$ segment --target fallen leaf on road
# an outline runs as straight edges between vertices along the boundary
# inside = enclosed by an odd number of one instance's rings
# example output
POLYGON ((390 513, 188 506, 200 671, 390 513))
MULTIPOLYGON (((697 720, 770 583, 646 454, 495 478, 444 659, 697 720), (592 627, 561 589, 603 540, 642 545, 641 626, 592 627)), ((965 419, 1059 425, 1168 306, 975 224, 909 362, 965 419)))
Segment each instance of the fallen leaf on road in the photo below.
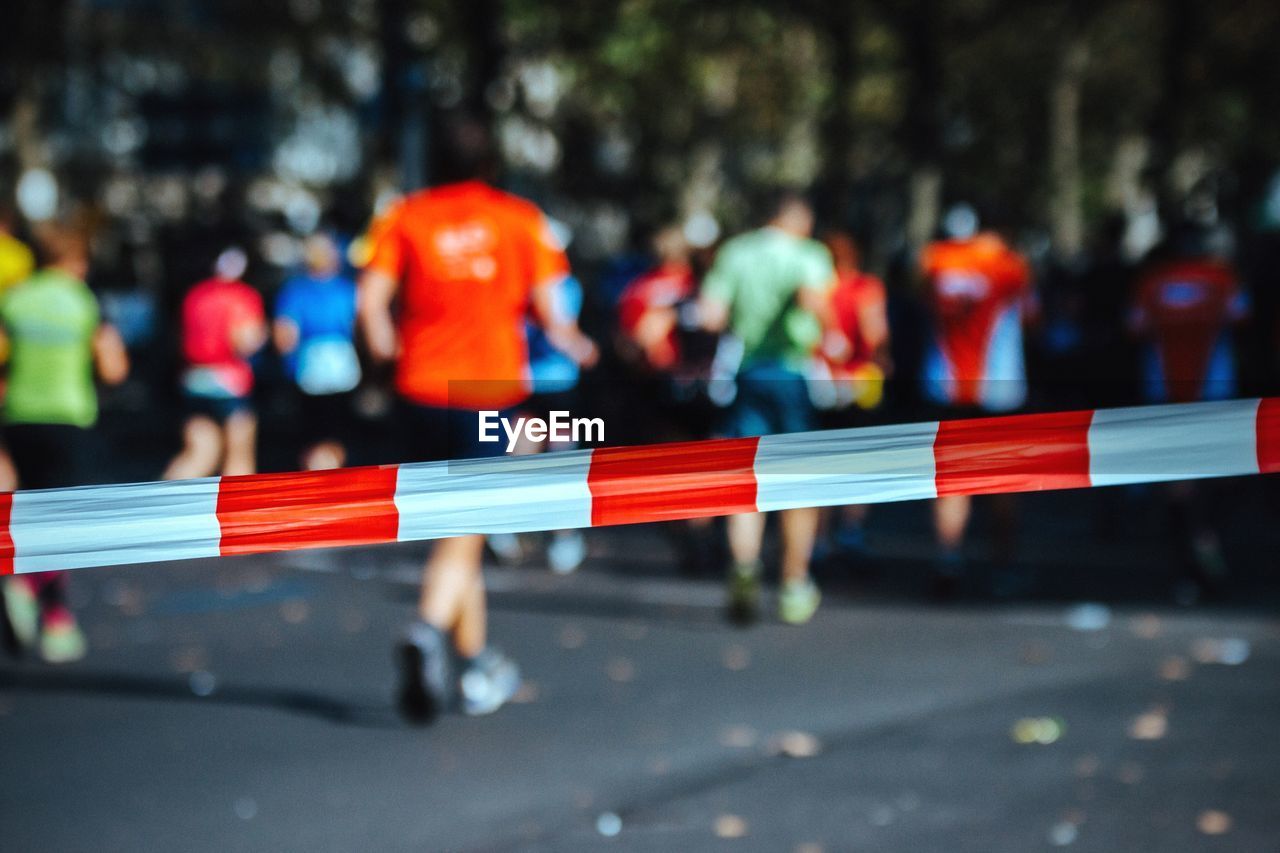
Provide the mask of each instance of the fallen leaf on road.
POLYGON ((751 657, 750 652, 745 646, 735 644, 725 648, 723 658, 724 666, 731 671, 740 671, 746 669, 750 664, 751 657))
POLYGON ((1128 733, 1131 738, 1138 740, 1155 740, 1162 739, 1168 732, 1168 721, 1167 712, 1161 708, 1155 708, 1138 716, 1131 722, 1128 733))
POLYGON ((606 670, 609 679, 618 683, 624 683, 632 681, 635 676, 635 665, 628 659, 619 657, 611 659, 608 664, 606 670))
POLYGON ((722 838, 741 838, 747 834, 748 828, 746 821, 738 815, 724 814, 716 818, 714 826, 715 836, 722 838))
POLYGON ((807 758, 815 756, 821 751, 821 744, 817 737, 809 733, 798 731, 788 731, 777 734, 770 739, 768 752, 773 755, 784 755, 794 758, 807 758))
POLYGON ((1174 655, 1163 660, 1159 669, 1159 674, 1162 679, 1168 681, 1182 681, 1189 678, 1191 669, 1189 661, 1182 656, 1174 655))
POLYGON ((576 626, 572 625, 565 625, 560 632, 558 641, 560 646, 565 649, 577 649, 582 647, 585 642, 586 636, 585 632, 576 626))
POLYGON ((1205 810, 1199 814, 1196 824, 1199 831, 1207 835, 1221 835, 1230 831, 1233 822, 1230 815, 1220 810, 1205 810))

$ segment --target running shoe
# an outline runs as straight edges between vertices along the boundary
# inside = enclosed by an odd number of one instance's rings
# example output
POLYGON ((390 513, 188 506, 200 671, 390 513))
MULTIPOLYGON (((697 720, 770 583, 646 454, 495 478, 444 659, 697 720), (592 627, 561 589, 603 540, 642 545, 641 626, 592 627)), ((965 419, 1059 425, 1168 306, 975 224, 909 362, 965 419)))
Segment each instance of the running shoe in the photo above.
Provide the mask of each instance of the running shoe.
POLYGON ((40 606, 36 592, 26 578, 12 577, 3 583, 3 603, 8 626, 8 635, 12 637, 14 646, 11 650, 15 653, 34 646, 38 639, 40 616, 40 606))
POLYGON ((523 549, 518 535, 513 533, 499 533, 487 535, 487 543, 490 549, 500 562, 507 564, 519 563, 523 556, 523 549))
POLYGON ((868 552, 867 540, 865 530, 861 525, 848 524, 839 527, 832 538, 834 549, 842 556, 847 558, 864 557, 868 552))
POLYGON ((47 609, 43 615, 40 633, 39 650, 41 658, 47 663, 58 664, 74 662, 83 659, 87 652, 87 642, 73 614, 64 606, 55 606, 47 609))
POLYGON ((754 563, 736 564, 731 568, 728 579, 727 617, 732 623, 740 625, 749 625, 759 618, 760 603, 760 578, 762 567, 758 561, 754 563))
POLYGON ((1230 572, 1219 542, 1215 535, 1199 535, 1192 539, 1193 563, 1193 579, 1204 596, 1213 596, 1220 594, 1226 587, 1230 572))
POLYGON ((547 548, 547 559, 552 572, 559 574, 569 574, 579 568, 585 559, 587 552, 585 538, 581 532, 575 530, 558 532, 552 535, 551 541, 547 548))
POLYGON ((784 581, 779 593, 779 617, 785 623, 792 625, 802 625, 810 621, 818 608, 821 598, 820 592, 812 580, 807 578, 803 580, 784 581))
POLYGON ((522 683, 518 666, 510 659, 497 650, 487 648, 471 661, 462 674, 459 684, 463 712, 469 716, 485 715, 497 710, 514 696, 522 683))
POLYGON ((952 601, 958 596, 962 578, 965 572, 965 562, 962 552, 958 551, 940 551, 935 560, 929 583, 929 594, 932 599, 939 602, 952 601))
POLYGON ((408 722, 420 725, 430 724, 446 708, 451 697, 451 674, 450 651, 444 635, 435 627, 424 622, 418 622, 410 626, 399 649, 401 672, 401 691, 399 697, 399 709, 408 722))

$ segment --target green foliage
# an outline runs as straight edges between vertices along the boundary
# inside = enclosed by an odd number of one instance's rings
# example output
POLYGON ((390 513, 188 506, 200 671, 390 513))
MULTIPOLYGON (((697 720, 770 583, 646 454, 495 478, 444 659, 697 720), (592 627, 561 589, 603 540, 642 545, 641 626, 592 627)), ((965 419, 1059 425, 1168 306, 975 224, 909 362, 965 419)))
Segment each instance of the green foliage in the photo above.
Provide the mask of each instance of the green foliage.
MULTIPOLYGON (((88 3, 88 24, 67 18, 76 3, 25 3, 0 88, 10 103, 36 81, 48 103, 57 103, 70 31, 86 42, 78 58, 101 88, 99 103, 129 105, 120 70, 124 59, 167 63, 190 80, 272 91, 281 115, 308 98, 359 114, 370 152, 395 150, 386 138, 398 129, 369 121, 371 97, 353 88, 347 60, 358 49, 385 58, 388 36, 383 16, 394 8, 412 61, 422 63, 436 107, 448 107, 469 93, 484 94, 500 120, 515 118, 551 134, 564 154, 535 180, 573 196, 622 197, 641 207, 707 186, 734 219, 733 201, 761 185, 826 180, 902 188, 914 170, 940 167, 949 193, 994 201, 1026 223, 1043 222, 1048 200, 1048 97, 1068 34, 1080 34, 1089 49, 1080 103, 1081 171, 1088 213, 1096 218, 1112 203, 1105 188, 1121 139, 1149 136, 1162 169, 1182 150, 1204 149, 1213 168, 1227 172, 1276 160, 1280 141, 1280 88, 1275 57, 1280 38, 1280 5, 1271 0, 1236 0, 1214 5, 1187 0, 830 0, 496 0, 496 36, 478 35, 474 3, 463 0, 254 0, 88 3), (529 68, 551 69, 560 89, 539 101, 529 90, 529 68), (610 160, 595 153, 622 138, 632 154, 610 160), (299 67, 287 86, 272 74, 292 56, 299 67)), ((54 136, 63 117, 47 112, 42 127, 54 136)))

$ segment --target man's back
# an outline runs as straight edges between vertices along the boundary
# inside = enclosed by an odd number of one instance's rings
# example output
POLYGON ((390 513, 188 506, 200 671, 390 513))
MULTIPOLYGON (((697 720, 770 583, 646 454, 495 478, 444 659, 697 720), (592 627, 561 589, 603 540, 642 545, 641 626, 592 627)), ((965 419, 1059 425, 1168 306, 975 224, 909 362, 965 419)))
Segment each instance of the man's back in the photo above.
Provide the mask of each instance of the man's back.
POLYGON ((302 275, 289 279, 281 290, 277 305, 277 315, 286 317, 297 325, 300 337, 304 340, 315 337, 340 337, 350 341, 354 336, 356 298, 355 283, 345 276, 337 275, 321 277, 302 275))
POLYGON ((1022 404, 1024 375, 1021 329, 1023 300, 1029 290, 1030 278, 1026 262, 996 236, 985 234, 969 239, 939 241, 927 247, 920 261, 934 315, 937 338, 935 350, 927 368, 926 380, 937 402, 989 405, 1000 410, 1022 404))
POLYGON ((403 200, 375 226, 370 268, 403 282, 399 323, 401 348, 396 380, 399 392, 411 400, 432 405, 511 405, 527 394, 528 355, 523 325, 533 287, 552 283, 568 272, 567 260, 539 210, 530 203, 477 182, 465 182, 417 193, 403 200))
POLYGON ((9 379, 5 403, 6 416, 10 422, 37 423, 64 423, 89 427, 97 418, 97 405, 93 379, 92 339, 99 322, 98 304, 85 284, 64 273, 45 269, 11 290, 0 312, 11 346, 9 379))
POLYGON ((216 386, 216 395, 242 396, 248 394, 253 384, 252 369, 245 357, 236 350, 235 331, 244 325, 261 323, 264 316, 263 302, 257 291, 244 282, 214 277, 198 283, 188 294, 183 303, 183 351, 189 366, 188 388, 216 386), (198 372, 199 380, 193 379, 198 372))
POLYGON ((835 276, 829 251, 819 242, 786 233, 777 228, 767 227, 732 238, 720 249, 713 267, 703 284, 703 293, 729 306, 729 330, 743 341, 745 362, 772 360, 794 367, 801 365, 818 343, 822 332, 818 318, 796 306, 796 293, 804 287, 826 292, 835 276))
POLYGON ((1234 390, 1234 363, 1226 334, 1231 324, 1246 317, 1248 306, 1234 270, 1226 263, 1206 258, 1192 258, 1160 264, 1141 278, 1135 297, 1133 321, 1140 329, 1150 334, 1153 346, 1146 372, 1149 396, 1156 400, 1188 401, 1207 396, 1213 398, 1230 395, 1234 390))

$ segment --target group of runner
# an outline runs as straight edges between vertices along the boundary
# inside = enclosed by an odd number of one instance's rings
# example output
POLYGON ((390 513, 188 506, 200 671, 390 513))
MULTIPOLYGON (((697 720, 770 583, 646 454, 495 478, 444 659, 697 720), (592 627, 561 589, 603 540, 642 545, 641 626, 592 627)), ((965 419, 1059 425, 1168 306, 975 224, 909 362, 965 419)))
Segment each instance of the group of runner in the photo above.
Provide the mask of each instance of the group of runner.
MULTIPOLYGON (((448 126, 435 147, 437 186, 407 196, 374 220, 358 282, 343 272, 342 255, 330 237, 315 235, 305 245, 303 270, 281 288, 270 323, 260 292, 243 281, 248 259, 234 247, 218 256, 212 276, 189 290, 181 311, 185 416, 182 448, 163 473, 169 479, 256 471, 257 422, 252 403, 254 354, 273 343, 292 379, 305 446, 298 464, 310 469, 339 467, 347 460, 344 425, 365 365, 391 365, 404 462, 481 458, 502 454, 504 445, 479 441, 478 411, 495 409, 505 416, 574 409, 579 372, 596 364, 601 350, 577 325, 584 297, 566 256, 567 237, 535 205, 494 188, 498 162, 487 131, 475 120, 458 118, 448 126)), ((675 225, 655 233, 656 266, 632 280, 617 302, 617 350, 633 374, 635 397, 666 418, 650 440, 752 436, 857 424, 860 412, 875 407, 893 370, 885 285, 860 267, 857 243, 844 231, 815 232, 815 212, 803 195, 788 191, 773 198, 760 225, 700 257, 675 225)), ((85 231, 69 225, 42 230, 40 271, 0 264, 7 288, 0 311, 9 376, 4 400, 5 442, 22 489, 76 485, 92 470, 86 438, 98 415, 95 379, 118 384, 129 372, 126 350, 84 282, 89 255, 85 231)), ((917 271, 934 328, 920 378, 926 397, 942 419, 1018 411, 1028 400, 1022 331, 1038 311, 1029 264, 1002 236, 981 230, 974 210, 959 205, 945 215, 940 238, 922 250, 917 271)), ((400 706, 411 719, 428 722, 449 707, 481 715, 509 701, 521 682, 517 665, 489 643, 482 565, 486 539, 469 534, 436 542, 426 563, 417 614, 399 644, 400 706)), ((1149 268, 1133 298, 1132 330, 1151 342, 1146 389, 1151 402, 1227 396, 1234 392, 1228 331, 1248 310, 1231 267, 1188 238, 1149 268)), ((74 661, 86 650, 58 572, 7 579, 3 607, 13 639, 51 662, 74 661)), ((809 572, 824 526, 818 509, 782 511, 778 618, 797 626, 812 618, 822 597, 809 572)), ((727 613, 737 621, 751 622, 761 615, 765 517, 752 512, 727 519, 727 613)), ((935 503, 937 592, 948 594, 961 576, 970 500, 946 496, 935 503)), ((1216 539, 1185 487, 1175 492, 1199 560, 1216 572, 1222 567, 1216 539)), ((839 548, 858 548, 865 508, 830 514, 824 543, 839 548)), ((580 532, 553 533, 547 559, 559 572, 575 569, 587 553, 580 532)), ((705 519, 680 528, 688 562, 708 561, 715 529, 705 519)), ((520 542, 510 537, 491 540, 493 550, 512 555, 520 542)))

